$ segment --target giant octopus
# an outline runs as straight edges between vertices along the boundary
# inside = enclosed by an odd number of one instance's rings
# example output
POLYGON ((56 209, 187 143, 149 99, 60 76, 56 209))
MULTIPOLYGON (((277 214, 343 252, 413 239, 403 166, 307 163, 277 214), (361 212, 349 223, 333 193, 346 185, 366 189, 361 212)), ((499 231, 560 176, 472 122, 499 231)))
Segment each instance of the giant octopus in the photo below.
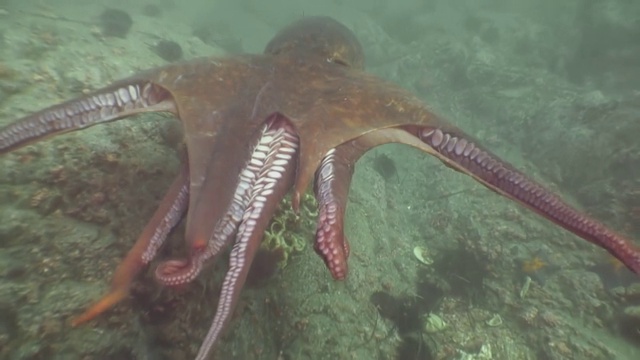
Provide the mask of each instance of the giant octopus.
POLYGON ((189 254, 187 259, 168 260, 158 266, 154 275, 162 285, 173 286, 189 283, 197 277, 207 262, 231 244, 229 268, 223 281, 214 319, 195 359, 205 359, 229 322, 266 228, 280 201, 291 190, 294 210, 312 179, 319 210, 314 247, 335 280, 346 279, 348 268, 349 245, 343 233, 345 208, 354 164, 366 151, 381 144, 394 143, 406 144, 436 157, 447 166, 471 177, 488 188, 524 206, 582 238, 605 249, 635 273, 640 273, 640 252, 631 242, 596 220, 582 213, 480 145, 478 141, 433 112, 420 99, 403 89, 363 71, 364 61, 362 46, 350 30, 333 19, 325 17, 308 17, 293 23, 278 33, 268 44, 263 54, 204 58, 152 69, 81 97, 43 110, 11 123, 0 130, 0 153, 6 153, 45 138, 146 112, 170 112, 182 122, 187 151, 186 160, 159 207, 126 257, 115 271, 110 292, 73 321, 76 326, 94 318, 125 297, 136 274, 154 258, 171 230, 187 214, 185 238, 189 254))

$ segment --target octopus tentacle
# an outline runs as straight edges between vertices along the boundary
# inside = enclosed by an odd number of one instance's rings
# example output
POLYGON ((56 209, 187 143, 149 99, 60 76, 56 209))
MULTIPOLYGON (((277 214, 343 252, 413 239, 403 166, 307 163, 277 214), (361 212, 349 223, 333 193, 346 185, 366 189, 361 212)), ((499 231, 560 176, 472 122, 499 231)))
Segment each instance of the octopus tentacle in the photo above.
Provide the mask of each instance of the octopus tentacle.
MULTIPOLYGON (((218 255, 221 250, 230 242, 242 219, 242 217, 249 203, 251 191, 255 184, 256 178, 254 174, 260 172, 260 167, 256 166, 265 158, 261 158, 264 154, 254 150, 254 157, 240 174, 238 183, 231 204, 221 219, 216 226, 204 249, 195 248, 197 252, 192 254, 189 260, 180 259, 178 260, 169 260, 162 263, 156 268, 155 276, 160 283, 166 286, 172 286, 185 284, 194 280, 198 275, 202 269, 205 262, 209 259, 218 255)), ((265 137, 268 128, 264 127, 261 139, 269 139, 265 137)), ((258 142, 257 146, 264 145, 258 142)))
POLYGON ((355 164, 364 153, 374 147, 391 142, 402 143, 422 148, 424 144, 417 139, 413 135, 402 129, 390 128, 383 128, 364 134, 357 138, 328 151, 322 160, 315 174, 314 188, 319 210, 314 247, 315 251, 324 261, 334 279, 339 280, 346 278, 348 270, 347 260, 349 255, 350 248, 344 232, 344 216, 348 199, 348 194, 355 164))
POLYGON ((223 282, 216 313, 211 326, 199 351, 196 360, 204 360, 230 320, 254 257, 258 249, 265 230, 280 201, 292 185, 294 173, 297 161, 296 157, 299 144, 299 140, 293 128, 286 118, 276 114, 266 123, 266 129, 254 150, 249 163, 256 166, 256 171, 251 170, 249 175, 248 166, 242 173, 255 179, 254 185, 249 189, 250 195, 248 205, 244 211, 233 248, 230 255, 230 265, 223 282))
POLYGON ((240 224, 250 200, 251 194, 257 180, 256 174, 260 173, 267 155, 264 150, 272 141, 274 130, 265 125, 262 130, 260 137, 253 149, 251 159, 240 173, 238 182, 230 205, 225 213, 219 221, 211 235, 204 249, 197 248, 188 260, 183 259, 169 260, 162 263, 157 267, 155 274, 158 281, 165 286, 173 286, 189 283, 197 277, 206 261, 215 256, 231 241, 235 232, 240 224))
POLYGON ((94 318, 122 300, 127 294, 133 279, 143 267, 153 260, 158 250, 162 245, 170 232, 180 220, 186 211, 188 204, 189 181, 188 164, 183 162, 179 176, 175 179, 160 205, 132 248, 131 248, 126 257, 119 265, 114 274, 109 292, 82 314, 72 320, 72 325, 78 325, 94 318))
POLYGON ((271 140, 269 131, 274 132, 266 125, 262 131, 260 138, 252 152, 252 157, 244 170, 240 172, 238 184, 235 190, 231 204, 214 231, 208 242, 205 257, 208 258, 216 256, 225 245, 228 244, 233 234, 238 227, 247 208, 251 197, 252 191, 258 178, 254 175, 259 173, 264 164, 266 153, 262 151, 256 151, 258 146, 269 146, 271 140))
POLYGON ((460 168, 490 188, 517 201, 557 224, 579 236, 595 244, 604 248, 621 261, 632 271, 640 274, 640 250, 631 242, 624 237, 612 231, 596 220, 582 213, 563 201, 559 197, 527 177, 496 156, 478 146, 474 141, 470 140, 464 135, 455 131, 447 131, 436 128, 425 127, 415 133, 421 140, 442 156, 456 164, 460 168))
POLYGON ((335 149, 331 149, 324 157, 315 175, 314 190, 318 204, 318 216, 314 249, 324 262, 335 280, 342 280, 346 277, 348 270, 347 261, 349 254, 349 244, 344 232, 344 214, 346 206, 348 193, 353 172, 353 161, 344 161, 343 159, 348 148, 343 145, 335 149))
POLYGON ((125 81, 100 90, 92 94, 50 107, 23 118, 0 129, 0 154, 4 153, 57 134, 78 130, 98 124, 115 120, 143 112, 176 112, 174 103, 168 91, 159 86, 147 81, 125 81))
POLYGON ((190 259, 177 259, 165 261, 158 265, 154 274, 157 281, 164 286, 176 286, 185 284, 191 282, 199 275, 203 268, 205 260, 202 256, 203 252, 197 252, 199 253, 191 254, 190 259))

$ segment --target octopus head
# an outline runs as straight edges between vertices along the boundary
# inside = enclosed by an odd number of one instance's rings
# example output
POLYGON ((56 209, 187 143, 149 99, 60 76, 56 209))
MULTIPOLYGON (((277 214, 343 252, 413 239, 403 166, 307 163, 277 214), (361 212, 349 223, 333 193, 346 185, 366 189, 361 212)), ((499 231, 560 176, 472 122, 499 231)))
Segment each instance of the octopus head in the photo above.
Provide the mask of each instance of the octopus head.
POLYGON ((332 18, 323 16, 306 17, 289 25, 279 32, 267 45, 265 49, 265 54, 276 55, 284 54, 320 58, 330 62, 362 70, 364 66, 364 56, 362 47, 353 32, 345 26, 332 18))

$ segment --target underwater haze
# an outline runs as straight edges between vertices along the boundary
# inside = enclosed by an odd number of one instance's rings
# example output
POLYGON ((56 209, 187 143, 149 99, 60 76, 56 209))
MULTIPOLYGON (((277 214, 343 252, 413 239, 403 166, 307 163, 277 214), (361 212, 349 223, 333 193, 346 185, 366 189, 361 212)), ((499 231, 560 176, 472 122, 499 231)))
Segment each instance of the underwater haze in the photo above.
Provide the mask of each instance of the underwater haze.
MULTIPOLYGON (((640 244, 640 1, 612 0, 304 0, 185 0, 62 0, 52 1, 0 0, 0 128, 44 108, 84 95, 144 70, 201 57, 261 53, 278 30, 301 18, 320 15, 333 17, 351 30, 363 46, 366 71, 398 85, 418 96, 436 113, 474 137, 482 145, 581 210, 640 244)), ((295 214, 287 198, 273 217, 230 322, 210 355, 216 359, 264 359, 531 360, 535 359, 640 360, 640 278, 610 254, 442 163, 436 158, 406 145, 376 146, 357 162, 348 198, 344 230, 350 245, 349 272, 345 280, 336 282, 314 249, 317 210, 311 196, 305 196, 301 213, 295 214)), ((223 278, 229 266, 228 250, 206 267, 195 281, 179 287, 161 286, 153 275, 160 261, 187 256, 184 219, 172 232, 156 259, 139 273, 125 299, 88 323, 72 327, 70 321, 107 292, 115 270, 139 236, 178 173, 183 149, 182 124, 167 114, 146 114, 54 137, 0 156, 0 360, 77 360, 98 359, 176 360, 194 359, 215 314, 223 278)))

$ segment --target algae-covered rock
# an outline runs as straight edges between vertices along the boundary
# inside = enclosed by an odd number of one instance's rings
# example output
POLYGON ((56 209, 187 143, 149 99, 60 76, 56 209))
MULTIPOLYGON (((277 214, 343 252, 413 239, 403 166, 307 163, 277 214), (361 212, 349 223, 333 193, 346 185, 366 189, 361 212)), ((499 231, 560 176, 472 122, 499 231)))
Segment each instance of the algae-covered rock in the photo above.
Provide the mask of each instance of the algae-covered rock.
POLYGON ((626 288, 625 295, 626 298, 630 300, 640 300, 640 283, 635 283, 631 285, 630 285, 626 288))
POLYGON ((640 321, 640 305, 636 306, 630 306, 626 308, 625 307, 624 314, 625 316, 636 321, 640 321))

